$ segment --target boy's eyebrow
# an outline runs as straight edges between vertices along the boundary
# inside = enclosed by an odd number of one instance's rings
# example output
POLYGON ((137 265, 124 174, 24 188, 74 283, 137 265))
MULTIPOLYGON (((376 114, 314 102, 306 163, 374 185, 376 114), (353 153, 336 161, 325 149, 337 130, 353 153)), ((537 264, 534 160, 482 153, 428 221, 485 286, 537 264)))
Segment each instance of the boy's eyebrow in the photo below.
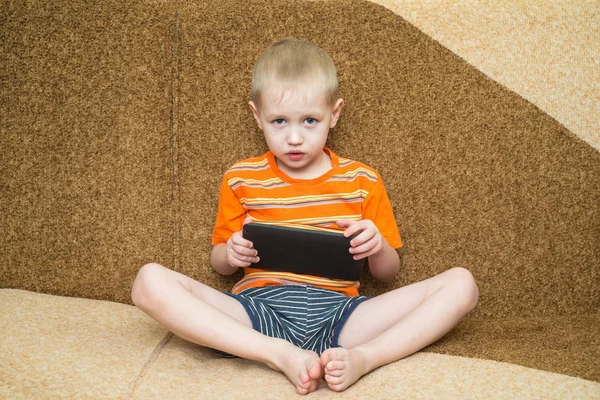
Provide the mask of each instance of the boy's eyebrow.
MULTIPOLYGON (((303 112, 299 114, 303 118, 310 118, 310 117, 318 119, 323 118, 324 114, 323 112, 316 110, 314 111, 303 112)), ((290 116, 279 113, 267 113, 269 114, 265 114, 265 118, 268 120, 274 119, 281 118, 287 119, 290 116)))

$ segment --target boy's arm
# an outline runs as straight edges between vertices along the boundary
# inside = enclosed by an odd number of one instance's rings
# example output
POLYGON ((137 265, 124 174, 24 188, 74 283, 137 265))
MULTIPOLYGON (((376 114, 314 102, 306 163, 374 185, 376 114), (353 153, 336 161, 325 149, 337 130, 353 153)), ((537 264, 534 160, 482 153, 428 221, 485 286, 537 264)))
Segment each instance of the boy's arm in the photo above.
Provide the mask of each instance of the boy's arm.
POLYGON ((212 266, 219 274, 224 275, 231 275, 235 273, 240 268, 236 267, 232 267, 227 261, 227 244, 225 243, 214 245, 211 252, 210 261, 212 266))
POLYGON ((383 240, 383 249, 378 253, 369 256, 369 265, 372 276, 377 280, 387 282, 393 280, 397 274, 399 270, 400 263, 398 254, 395 249, 394 250, 384 238, 383 240))
POLYGON ((358 235, 351 241, 350 253, 354 254, 354 259, 359 260, 368 257, 371 275, 377 280, 382 281, 391 281, 397 274, 399 270, 399 258, 398 254, 389 244, 381 234, 375 224, 370 220, 362 220, 358 221, 346 220, 340 220, 335 223, 339 226, 345 228, 344 235, 347 237, 354 235, 358 235))

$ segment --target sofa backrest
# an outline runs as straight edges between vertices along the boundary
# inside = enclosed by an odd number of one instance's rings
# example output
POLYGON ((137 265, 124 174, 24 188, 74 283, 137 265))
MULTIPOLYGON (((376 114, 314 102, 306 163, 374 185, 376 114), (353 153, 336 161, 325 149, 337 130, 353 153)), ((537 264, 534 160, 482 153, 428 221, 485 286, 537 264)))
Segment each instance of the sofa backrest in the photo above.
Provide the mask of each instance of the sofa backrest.
POLYGON ((0 176, 0 254, 0 286, 57 294, 130 302, 129 293, 135 274, 144 263, 156 261, 222 290, 228 290, 239 276, 221 277, 209 267, 210 237, 216 213, 218 188, 223 173, 238 159, 261 154, 267 149, 247 107, 251 68, 261 51, 278 38, 292 36, 312 40, 326 50, 336 62, 345 103, 340 123, 331 133, 328 145, 338 154, 368 163, 382 173, 404 242, 401 273, 394 283, 380 284, 365 276, 362 293, 373 295, 432 276, 456 265, 471 270, 480 287, 479 315, 547 315, 594 312, 599 302, 597 267, 600 254, 600 154, 532 104, 498 84, 393 13, 367 1, 340 0, 295 2, 283 1, 155 2, 134 1, 74 2, 54 1, 10 2, 2 32, 5 51, 0 176))
POLYGON ((173 219, 171 149, 172 36, 173 24, 169 13, 139 2, 104 2, 33 1, 6 3, 4 12, 7 16, 2 27, 3 56, 2 125, 0 176, 0 220, 1 286, 49 293, 126 301, 136 265, 154 259, 168 264, 173 262, 173 219))

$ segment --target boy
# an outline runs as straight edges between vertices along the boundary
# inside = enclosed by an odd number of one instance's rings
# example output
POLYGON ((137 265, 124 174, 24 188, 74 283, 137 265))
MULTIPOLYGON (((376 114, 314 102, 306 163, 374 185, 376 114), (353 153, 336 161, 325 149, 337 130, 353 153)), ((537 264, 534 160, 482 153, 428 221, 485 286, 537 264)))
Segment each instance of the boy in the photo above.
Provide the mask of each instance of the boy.
POLYGON ((478 290, 471 275, 466 269, 454 268, 430 279, 401 288, 374 298, 358 296, 359 283, 286 273, 274 273, 251 268, 260 256, 249 241, 242 237, 242 226, 251 221, 301 224, 340 230, 346 236, 357 235, 351 242, 350 252, 356 260, 368 258, 371 273, 377 280, 392 281, 399 269, 398 249, 402 244, 389 201, 379 174, 366 165, 340 157, 324 146, 330 129, 336 125, 344 102, 338 96, 337 74, 332 61, 324 51, 309 42, 288 38, 275 43, 261 55, 253 70, 250 108, 259 127, 263 131, 269 150, 265 155, 236 163, 225 175, 220 189, 219 208, 212 240, 211 264, 219 274, 228 275, 244 268, 244 277, 227 295, 157 264, 148 264, 141 269, 133 285, 132 298, 137 306, 177 335, 187 340, 244 358, 260 361, 285 374, 301 395, 315 391, 322 376, 333 391, 342 391, 374 369, 412 354, 439 339, 454 327, 477 304, 478 290))

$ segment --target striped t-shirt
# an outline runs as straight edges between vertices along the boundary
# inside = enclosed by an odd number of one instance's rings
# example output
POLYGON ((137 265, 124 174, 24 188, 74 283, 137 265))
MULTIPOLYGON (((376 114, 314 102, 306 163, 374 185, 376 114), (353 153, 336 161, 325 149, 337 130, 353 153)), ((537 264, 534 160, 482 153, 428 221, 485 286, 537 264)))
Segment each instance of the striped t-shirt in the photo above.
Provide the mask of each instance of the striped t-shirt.
MULTIPOLYGON (((320 177, 308 180, 291 178, 278 168, 275 157, 270 151, 259 157, 243 160, 232 166, 225 174, 220 188, 218 214, 212 237, 212 245, 224 243, 236 232, 242 229, 244 220, 248 215, 254 222, 291 224, 344 231, 334 223, 342 219, 356 220, 367 219, 372 220, 388 243, 394 248, 400 248, 402 244, 389 199, 380 176, 375 170, 359 162, 337 156, 330 149, 323 149, 331 158, 332 168, 320 177)), ((359 282, 338 280, 313 276, 261 270, 249 267, 244 269, 244 278, 234 286, 231 293, 238 293, 247 288, 292 284, 310 285, 340 292, 350 296, 358 295, 359 282)))

